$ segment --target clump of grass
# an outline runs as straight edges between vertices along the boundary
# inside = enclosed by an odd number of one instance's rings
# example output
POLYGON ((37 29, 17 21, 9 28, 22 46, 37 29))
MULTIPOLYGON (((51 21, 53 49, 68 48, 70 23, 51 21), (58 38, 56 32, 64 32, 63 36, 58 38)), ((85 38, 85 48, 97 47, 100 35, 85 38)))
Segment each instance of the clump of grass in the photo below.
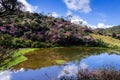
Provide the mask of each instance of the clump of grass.
POLYGON ((67 62, 64 60, 56 60, 56 63, 59 64, 65 64, 67 62))
POLYGON ((92 70, 84 69, 80 69, 76 75, 76 77, 72 76, 64 76, 59 79, 62 80, 120 80, 120 71, 118 71, 114 69, 110 68, 112 69, 104 69, 92 70))

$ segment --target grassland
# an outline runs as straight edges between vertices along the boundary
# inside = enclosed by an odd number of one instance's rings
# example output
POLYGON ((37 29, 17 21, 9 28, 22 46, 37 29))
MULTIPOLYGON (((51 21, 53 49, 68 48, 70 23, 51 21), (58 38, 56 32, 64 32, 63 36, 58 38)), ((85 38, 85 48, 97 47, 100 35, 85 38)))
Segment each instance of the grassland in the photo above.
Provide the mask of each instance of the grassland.
POLYGON ((109 48, 116 48, 120 49, 120 40, 107 36, 100 35, 92 34, 91 35, 92 37, 97 40, 97 39, 101 40, 106 43, 107 43, 109 48))

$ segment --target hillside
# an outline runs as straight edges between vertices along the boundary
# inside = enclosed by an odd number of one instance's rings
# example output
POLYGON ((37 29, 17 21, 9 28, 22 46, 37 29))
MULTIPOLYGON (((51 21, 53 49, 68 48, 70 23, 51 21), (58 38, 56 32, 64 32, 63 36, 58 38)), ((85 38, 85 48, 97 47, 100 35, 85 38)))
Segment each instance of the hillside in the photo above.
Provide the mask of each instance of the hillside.
POLYGON ((95 44, 97 44, 95 40, 94 40, 90 37, 89 33, 92 33, 92 30, 87 27, 83 27, 72 23, 68 20, 66 20, 62 18, 55 18, 51 16, 49 16, 42 14, 34 13, 24 12, 20 12, 18 13, 14 13, 13 15, 9 15, 1 17, 0 18, 0 37, 1 35, 0 44, 2 46, 13 47, 18 48, 35 47, 47 47, 64 46, 77 46, 75 45, 84 46, 98 46, 95 44))
POLYGON ((100 40, 107 44, 108 46, 108 47, 112 48, 116 48, 119 47, 120 49, 120 40, 112 38, 112 37, 100 35, 92 34, 90 35, 96 40, 100 40))
POLYGON ((103 29, 96 29, 95 32, 101 34, 99 35, 111 36, 112 37, 120 40, 120 26, 112 26, 114 27, 103 29))
MULTIPOLYGON (((50 47, 68 46, 80 46, 103 47, 107 47, 106 42, 104 43, 99 40, 97 40, 94 38, 92 38, 90 34, 93 33, 103 35, 113 34, 112 32, 116 31, 115 35, 118 35, 119 33, 119 29, 120 27, 115 27, 104 29, 99 29, 93 30, 87 27, 88 26, 83 26, 77 25, 73 23, 72 23, 68 20, 61 18, 55 18, 52 16, 48 16, 41 13, 40 14, 36 13, 22 12, 21 11, 18 13, 15 12, 14 14, 1 17, 0 18, 0 46, 2 46, 14 48, 27 48, 34 47, 32 48, 50 47)), ((101 37, 105 39, 109 37, 104 37, 101 37)), ((116 43, 117 45, 115 46, 120 46, 116 43)), ((111 44, 113 42, 112 40, 111 44)), ((118 41, 119 43, 119 40, 118 41)))

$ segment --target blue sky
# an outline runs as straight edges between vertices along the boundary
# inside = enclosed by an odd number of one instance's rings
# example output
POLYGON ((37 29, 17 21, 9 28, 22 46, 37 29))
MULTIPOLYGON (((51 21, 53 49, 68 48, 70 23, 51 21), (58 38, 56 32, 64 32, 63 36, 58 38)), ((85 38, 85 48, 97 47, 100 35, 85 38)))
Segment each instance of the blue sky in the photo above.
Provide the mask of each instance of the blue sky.
POLYGON ((71 20, 76 21, 83 21, 84 24, 94 27, 102 27, 104 28, 109 27, 113 25, 119 25, 120 23, 119 24, 120 18, 120 0, 18 0, 25 4, 27 9, 26 10, 33 12, 43 12, 47 14, 47 13, 51 13, 54 15, 52 16, 58 17, 65 16, 69 15, 69 14, 73 16, 73 18, 71 18, 71 20))

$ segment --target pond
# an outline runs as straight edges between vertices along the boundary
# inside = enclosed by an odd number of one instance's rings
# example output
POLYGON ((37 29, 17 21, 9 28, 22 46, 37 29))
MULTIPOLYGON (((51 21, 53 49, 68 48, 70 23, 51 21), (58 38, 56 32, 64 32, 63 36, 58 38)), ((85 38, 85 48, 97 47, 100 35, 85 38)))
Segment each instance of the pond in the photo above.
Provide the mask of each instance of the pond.
POLYGON ((0 80, 59 80, 60 77, 65 75, 70 76, 72 75, 75 76, 78 70, 82 68, 83 69, 87 68, 88 69, 97 69, 105 67, 113 67, 117 70, 119 70, 120 68, 120 56, 113 52, 109 52, 109 50, 102 49, 86 48, 88 49, 82 48, 59 48, 53 49, 49 48, 51 49, 41 49, 30 53, 25 55, 25 56, 29 59, 13 67, 13 69, 0 72, 0 80), (56 60, 63 60, 66 62, 62 64, 61 65, 56 63, 56 60))

